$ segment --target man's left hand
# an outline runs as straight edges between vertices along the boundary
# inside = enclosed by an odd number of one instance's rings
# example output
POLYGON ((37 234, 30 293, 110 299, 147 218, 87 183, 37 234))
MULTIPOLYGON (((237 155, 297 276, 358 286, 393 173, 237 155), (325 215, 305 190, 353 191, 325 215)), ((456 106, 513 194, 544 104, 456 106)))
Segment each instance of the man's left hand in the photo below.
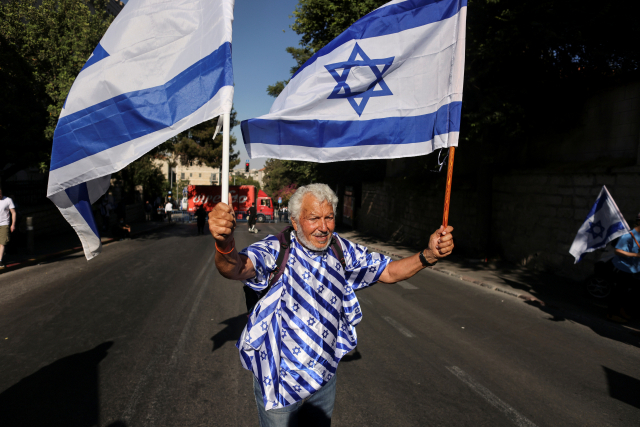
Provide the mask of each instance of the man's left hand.
POLYGON ((424 253, 425 257, 429 263, 434 263, 438 260, 448 256, 452 251, 454 247, 452 232, 454 227, 448 226, 445 229, 442 225, 438 230, 431 235, 428 247, 424 253))
POLYGON ((11 225, 10 231, 13 232, 15 231, 15 224, 11 225))

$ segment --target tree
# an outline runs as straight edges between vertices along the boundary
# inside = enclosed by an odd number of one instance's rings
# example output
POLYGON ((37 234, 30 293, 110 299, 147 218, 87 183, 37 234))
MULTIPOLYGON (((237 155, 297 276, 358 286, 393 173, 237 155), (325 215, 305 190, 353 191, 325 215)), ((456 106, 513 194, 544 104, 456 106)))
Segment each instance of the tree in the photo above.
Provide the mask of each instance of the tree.
MULTIPOLYGON (((181 164, 190 166, 195 164, 199 166, 204 164, 213 168, 220 168, 222 164, 222 133, 218 134, 214 140, 212 137, 216 127, 218 118, 217 117, 201 123, 181 133, 158 147, 157 152, 172 153, 174 160, 179 160, 181 164)), ((236 137, 230 134, 230 147, 229 164, 230 170, 240 163, 239 152, 234 152, 233 148, 237 141, 236 137)), ((238 124, 236 111, 233 108, 230 115, 230 128, 234 127, 238 124)))
POLYGON ((286 187, 304 185, 311 183, 316 181, 318 177, 317 164, 309 162, 281 160, 277 159, 268 159, 265 164, 265 174, 264 181, 266 194, 275 195, 278 191, 286 187))
MULTIPOLYGON (((640 27, 635 22, 635 16, 619 4, 579 0, 470 0, 468 10, 464 101, 462 114, 461 145, 465 147, 469 163, 500 163, 515 166, 531 161, 521 142, 565 130, 579 110, 571 107, 595 92, 630 79, 638 79, 640 55, 636 40, 640 40, 640 27)), ((336 37, 358 19, 386 2, 382 0, 300 0, 293 14, 295 21, 290 27, 301 36, 300 49, 289 48, 292 55, 303 50, 316 52, 336 37)), ((422 158, 407 159, 406 174, 425 176, 433 165, 422 158)), ((268 93, 276 97, 287 83, 283 81, 269 87, 268 93)), ((330 178, 324 171, 333 169, 321 166, 318 174, 330 178)), ((295 57, 298 68, 305 57, 300 54, 295 57)))
POLYGON ((75 78, 108 28, 113 18, 106 11, 107 0, 13 0, 0 3, 0 76, 3 82, 3 88, 0 92, 0 111, 2 115, 0 126, 0 179, 6 179, 25 167, 37 166, 45 172, 48 168, 54 131, 64 102, 75 78))
POLYGON ((260 183, 252 178, 248 177, 246 177, 243 175, 236 175, 232 178, 232 182, 236 185, 252 185, 256 187, 257 189, 261 189, 261 187, 260 183))
POLYGON ((136 186, 142 186, 143 192, 143 199, 151 201, 157 196, 164 194, 169 184, 165 185, 165 179, 160 168, 153 163, 154 155, 147 154, 128 165, 117 173, 113 174, 112 178, 118 180, 123 192, 123 197, 126 203, 130 204, 136 202, 136 186))

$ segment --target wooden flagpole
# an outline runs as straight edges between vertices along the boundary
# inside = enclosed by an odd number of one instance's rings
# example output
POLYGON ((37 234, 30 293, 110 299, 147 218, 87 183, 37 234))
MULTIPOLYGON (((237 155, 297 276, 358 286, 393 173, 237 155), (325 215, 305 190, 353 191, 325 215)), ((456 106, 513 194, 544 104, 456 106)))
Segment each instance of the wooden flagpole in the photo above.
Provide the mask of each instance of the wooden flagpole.
POLYGON ((442 225, 446 228, 448 224, 451 191, 454 160, 455 148, 454 146, 449 147, 449 153, 447 175, 444 206, 443 219, 442 225))

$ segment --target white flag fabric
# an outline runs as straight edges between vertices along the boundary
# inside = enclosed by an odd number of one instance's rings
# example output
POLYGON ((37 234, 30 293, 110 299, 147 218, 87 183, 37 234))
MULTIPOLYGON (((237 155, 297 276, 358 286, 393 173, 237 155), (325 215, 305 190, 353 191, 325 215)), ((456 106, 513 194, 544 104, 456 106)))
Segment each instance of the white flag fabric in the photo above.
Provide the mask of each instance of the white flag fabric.
POLYGON ((47 196, 54 202, 80 237, 87 260, 100 253, 100 238, 91 210, 91 205, 109 189, 111 175, 175 135, 202 122, 231 111, 233 96, 233 76, 231 56, 232 28, 234 0, 184 0, 167 2, 159 0, 130 0, 115 19, 77 77, 63 107, 54 135, 47 196))
POLYGON ((363 159, 397 158, 428 154, 438 148, 457 146, 459 135, 464 68, 466 0, 394 0, 366 15, 318 52, 297 71, 274 103, 268 115, 242 122, 242 133, 246 148, 251 158, 261 157, 322 162, 363 159))
POLYGON ((607 243, 631 231, 613 199, 604 185, 596 201, 579 230, 575 238, 569 251, 575 258, 575 263, 578 263, 586 253, 605 247, 607 243))

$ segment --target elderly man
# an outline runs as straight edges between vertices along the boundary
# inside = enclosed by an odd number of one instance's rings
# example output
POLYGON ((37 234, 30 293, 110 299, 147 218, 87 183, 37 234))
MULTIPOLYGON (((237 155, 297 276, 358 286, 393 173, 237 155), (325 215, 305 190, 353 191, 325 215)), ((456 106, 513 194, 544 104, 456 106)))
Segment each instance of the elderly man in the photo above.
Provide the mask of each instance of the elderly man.
MULTIPOLYGON (((254 390, 261 426, 329 425, 335 401, 336 371, 340 359, 355 347, 357 342, 355 327, 361 320, 362 314, 354 291, 378 282, 393 283, 407 279, 451 253, 453 246, 451 227, 441 228, 431 235, 428 248, 413 256, 397 261, 376 253, 369 253, 366 247, 351 242, 334 233, 337 196, 326 184, 312 184, 298 189, 289 202, 293 228, 288 260, 282 274, 255 307, 237 344, 243 366, 254 373, 254 390), (338 243, 345 259, 340 260, 334 249, 338 243)), ((220 273, 226 278, 243 281, 245 285, 257 291, 263 291, 268 287, 270 278, 277 268, 276 261, 281 248, 280 239, 271 235, 239 252, 235 249, 234 232, 236 223, 233 211, 227 204, 219 203, 210 214, 209 226, 216 243, 215 263, 220 273)))

